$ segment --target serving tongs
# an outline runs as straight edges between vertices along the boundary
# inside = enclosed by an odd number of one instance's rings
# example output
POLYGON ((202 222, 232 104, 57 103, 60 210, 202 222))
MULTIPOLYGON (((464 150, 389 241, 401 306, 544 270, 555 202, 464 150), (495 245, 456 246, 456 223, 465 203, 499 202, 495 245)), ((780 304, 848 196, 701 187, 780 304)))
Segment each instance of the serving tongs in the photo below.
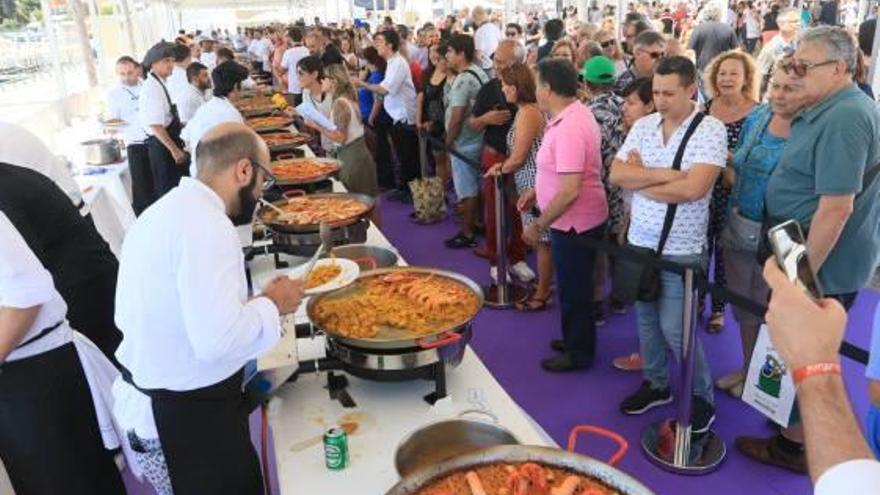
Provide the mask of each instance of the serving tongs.
POLYGON ((324 221, 319 224, 319 235, 321 242, 316 251, 306 264, 306 268, 304 271, 303 279, 307 280, 309 275, 320 256, 326 252, 330 252, 332 249, 332 238, 330 225, 324 221))

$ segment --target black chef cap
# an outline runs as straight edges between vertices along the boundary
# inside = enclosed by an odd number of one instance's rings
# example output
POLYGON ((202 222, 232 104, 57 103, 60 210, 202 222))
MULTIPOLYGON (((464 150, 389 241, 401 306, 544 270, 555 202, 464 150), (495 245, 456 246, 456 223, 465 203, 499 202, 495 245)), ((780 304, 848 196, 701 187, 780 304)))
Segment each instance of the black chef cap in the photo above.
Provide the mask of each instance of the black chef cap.
POLYGON ((175 58, 175 44, 163 40, 157 43, 147 51, 143 61, 143 65, 147 71, 150 69, 154 63, 165 58, 175 58))

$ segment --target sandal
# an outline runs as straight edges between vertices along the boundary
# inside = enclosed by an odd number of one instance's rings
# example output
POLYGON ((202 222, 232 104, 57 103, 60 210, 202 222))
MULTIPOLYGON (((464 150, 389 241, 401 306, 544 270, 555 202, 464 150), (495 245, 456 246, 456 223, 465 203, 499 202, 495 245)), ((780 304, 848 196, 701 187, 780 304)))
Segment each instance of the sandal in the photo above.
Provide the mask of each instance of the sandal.
POLYGON ((707 330, 709 333, 716 334, 721 332, 724 328, 724 313, 720 312, 713 312, 707 325, 707 330))
POLYGON ((519 311, 524 312, 536 312, 548 309, 552 303, 552 292, 544 298, 537 298, 533 295, 524 301, 518 302, 515 304, 515 308, 519 311))

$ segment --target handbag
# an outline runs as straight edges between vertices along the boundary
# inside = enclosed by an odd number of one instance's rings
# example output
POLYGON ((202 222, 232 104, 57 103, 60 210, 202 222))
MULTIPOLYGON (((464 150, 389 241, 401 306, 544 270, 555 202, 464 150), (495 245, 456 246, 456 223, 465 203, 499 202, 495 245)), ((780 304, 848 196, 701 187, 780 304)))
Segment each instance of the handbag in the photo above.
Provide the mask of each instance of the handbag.
MULTIPOLYGON (((615 300, 625 304, 631 304, 636 301, 645 302, 653 302, 660 298, 660 269, 655 266, 648 266, 639 261, 622 258, 617 259, 614 268, 614 286, 612 296, 615 300)), ((657 259, 661 257, 672 228, 677 210, 677 204, 668 204, 666 213, 657 249, 639 247, 628 244, 628 249, 649 254, 657 259)), ((701 112, 695 115, 684 135, 675 155, 672 166, 672 170, 680 170, 683 157, 688 142, 695 131, 706 115, 701 112)))
POLYGON ((760 245, 762 230, 762 223, 748 219, 740 214, 738 208, 731 209, 727 224, 721 234, 720 241, 722 246, 726 249, 751 253, 757 253, 760 245))

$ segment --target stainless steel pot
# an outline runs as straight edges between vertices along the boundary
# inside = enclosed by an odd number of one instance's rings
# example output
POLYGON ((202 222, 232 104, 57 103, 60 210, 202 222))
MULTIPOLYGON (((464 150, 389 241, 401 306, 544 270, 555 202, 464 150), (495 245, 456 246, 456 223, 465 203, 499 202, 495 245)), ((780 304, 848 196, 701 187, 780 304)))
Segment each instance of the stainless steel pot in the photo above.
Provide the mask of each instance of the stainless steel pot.
MULTIPOLYGON (((350 244, 332 248, 332 255, 336 257, 351 260, 357 262, 362 270, 382 268, 397 266, 399 258, 398 253, 390 249, 382 247, 363 244, 350 244)), ((321 257, 328 258, 332 256, 328 253, 321 257)))
MULTIPOLYGON (((321 239, 319 233, 315 232, 298 233, 294 232, 280 232, 269 227, 273 244, 283 247, 284 251, 290 254, 300 256, 312 256, 321 244, 321 239)), ((362 243, 367 240, 368 230, 370 223, 368 219, 363 218, 354 224, 331 228, 331 235, 334 245, 345 245, 351 243, 362 243)))
POLYGON ((346 369, 355 372, 359 370, 384 373, 389 376, 393 373, 398 372, 403 376, 412 371, 425 368, 442 362, 447 369, 457 367, 462 361, 466 348, 472 337, 472 328, 469 323, 446 333, 447 337, 434 346, 432 342, 423 347, 417 346, 384 349, 366 348, 357 346, 327 334, 328 354, 332 355, 346 365, 346 369))
POLYGON ((97 139, 85 141, 81 143, 84 149, 84 156, 86 164, 95 165, 103 165, 120 162, 122 158, 120 142, 115 139, 106 138, 104 139, 97 139))
POLYGON ((417 495, 421 489, 425 488, 434 480, 458 471, 467 470, 486 464, 495 463, 517 463, 534 462, 543 465, 565 469, 600 481, 626 495, 654 495, 653 491, 631 476, 607 464, 587 456, 552 448, 521 445, 504 445, 484 449, 459 456, 418 470, 405 477, 385 494, 388 495, 417 495))
POLYGON ((398 446, 395 456, 395 466, 399 475, 403 478, 422 469, 470 452, 500 445, 519 445, 519 441, 511 432, 498 424, 497 417, 489 411, 469 410, 459 414, 459 418, 432 423, 410 433, 398 446), (467 414, 480 414, 491 418, 491 422, 462 419, 467 414))

